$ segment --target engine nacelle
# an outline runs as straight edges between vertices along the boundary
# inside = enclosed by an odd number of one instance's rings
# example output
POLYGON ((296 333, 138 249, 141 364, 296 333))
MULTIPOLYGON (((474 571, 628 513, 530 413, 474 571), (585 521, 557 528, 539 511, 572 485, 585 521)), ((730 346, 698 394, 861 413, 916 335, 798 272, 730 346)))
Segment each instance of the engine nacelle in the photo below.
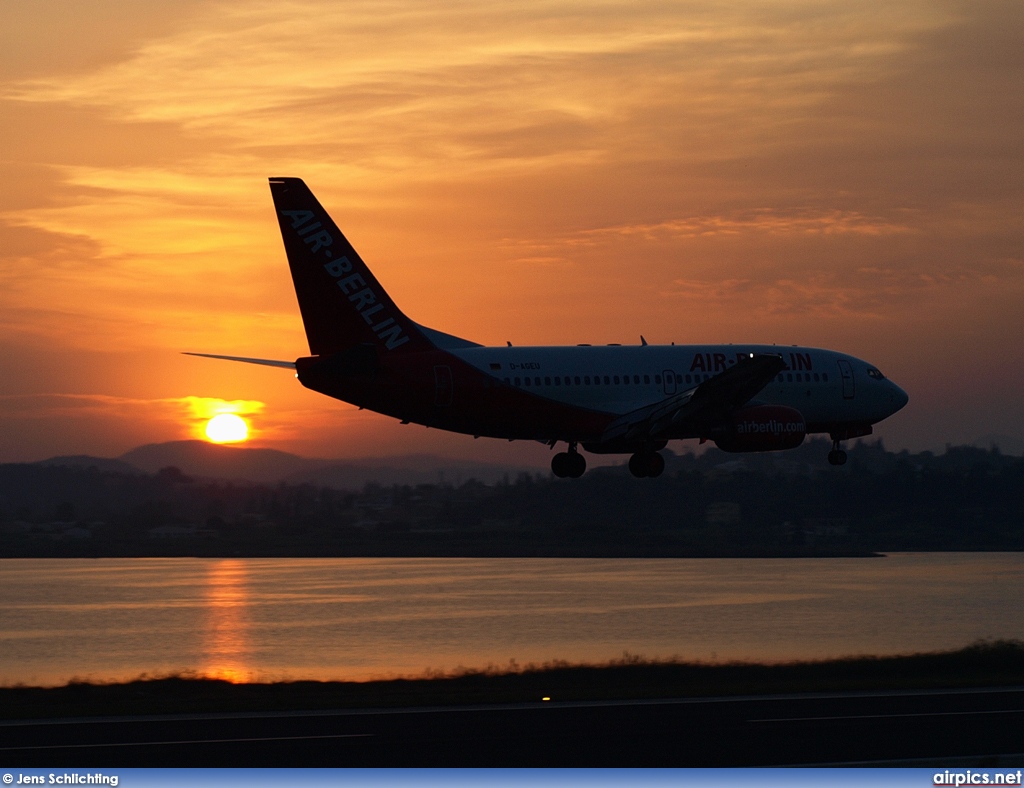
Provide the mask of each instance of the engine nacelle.
POLYGON ((714 430, 710 437, 721 450, 734 453, 786 450, 798 447, 803 441, 806 434, 806 425, 804 417, 798 410, 783 406, 764 405, 748 407, 736 412, 728 423, 719 429, 714 430))

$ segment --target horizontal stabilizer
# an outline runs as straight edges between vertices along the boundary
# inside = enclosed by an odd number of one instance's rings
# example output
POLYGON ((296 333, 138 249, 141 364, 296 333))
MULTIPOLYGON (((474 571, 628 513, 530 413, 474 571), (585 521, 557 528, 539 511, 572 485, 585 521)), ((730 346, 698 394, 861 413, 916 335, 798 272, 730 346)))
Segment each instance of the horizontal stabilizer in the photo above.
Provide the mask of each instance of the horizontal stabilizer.
POLYGON ((182 352, 186 355, 247 363, 275 367, 286 368, 294 370, 296 367, 295 361, 290 361, 263 359, 201 353, 189 352, 182 352))

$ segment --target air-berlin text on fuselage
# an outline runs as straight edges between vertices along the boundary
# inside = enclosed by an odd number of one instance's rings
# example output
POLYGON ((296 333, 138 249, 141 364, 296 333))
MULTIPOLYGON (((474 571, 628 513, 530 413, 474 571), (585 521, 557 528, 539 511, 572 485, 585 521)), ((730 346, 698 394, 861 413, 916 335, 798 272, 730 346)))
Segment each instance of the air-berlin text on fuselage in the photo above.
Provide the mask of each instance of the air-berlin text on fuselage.
POLYGON ((377 296, 358 272, 352 273, 352 263, 345 255, 333 260, 333 251, 329 248, 333 243, 333 238, 322 226, 321 222, 315 221, 313 212, 304 210, 285 210, 280 213, 290 218, 291 226, 309 247, 311 255, 321 252, 327 261, 322 267, 335 278, 337 285, 355 307, 375 335, 384 342, 387 349, 393 349, 409 341, 402 328, 393 318, 379 314, 385 310, 385 305, 378 302, 377 296))
MULTIPOLYGON (((689 371, 692 372, 696 371, 710 373, 717 373, 725 370, 730 366, 747 358, 750 354, 737 352, 735 360, 729 359, 725 353, 699 353, 694 355, 689 371)), ((811 371, 813 367, 810 353, 791 352, 787 354, 778 354, 785 361, 788 354, 788 362, 786 370, 811 371)))

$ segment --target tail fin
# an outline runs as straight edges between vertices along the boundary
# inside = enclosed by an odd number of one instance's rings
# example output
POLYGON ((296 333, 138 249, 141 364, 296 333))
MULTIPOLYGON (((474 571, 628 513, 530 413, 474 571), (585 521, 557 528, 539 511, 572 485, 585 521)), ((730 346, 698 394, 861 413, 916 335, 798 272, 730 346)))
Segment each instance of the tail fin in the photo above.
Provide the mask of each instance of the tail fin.
POLYGON ((395 304, 302 180, 297 178, 270 178, 270 186, 310 350, 313 355, 327 355, 361 344, 370 344, 382 352, 403 352, 430 349, 433 345, 414 322, 407 318, 395 304))

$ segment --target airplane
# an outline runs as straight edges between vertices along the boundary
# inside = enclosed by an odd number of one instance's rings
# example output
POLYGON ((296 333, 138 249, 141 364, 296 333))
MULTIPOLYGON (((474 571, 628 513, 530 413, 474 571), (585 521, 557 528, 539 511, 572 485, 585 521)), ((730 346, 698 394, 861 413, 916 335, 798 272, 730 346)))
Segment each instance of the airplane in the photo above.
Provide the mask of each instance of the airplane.
POLYGON ((297 178, 269 178, 269 183, 311 355, 288 361, 198 353, 188 355, 294 369, 300 384, 316 392, 410 423, 481 437, 567 445, 550 460, 555 477, 579 478, 587 468, 582 449, 591 454, 629 454, 629 471, 638 478, 660 476, 666 464, 660 452, 671 440, 711 441, 725 452, 757 452, 793 449, 809 434, 827 433, 833 441, 827 460, 834 466, 847 462, 841 442, 871 434, 874 425, 907 405, 908 395, 871 364, 835 350, 756 344, 696 345, 649 345, 642 336, 640 345, 486 346, 417 324, 401 311, 304 182, 297 178))

